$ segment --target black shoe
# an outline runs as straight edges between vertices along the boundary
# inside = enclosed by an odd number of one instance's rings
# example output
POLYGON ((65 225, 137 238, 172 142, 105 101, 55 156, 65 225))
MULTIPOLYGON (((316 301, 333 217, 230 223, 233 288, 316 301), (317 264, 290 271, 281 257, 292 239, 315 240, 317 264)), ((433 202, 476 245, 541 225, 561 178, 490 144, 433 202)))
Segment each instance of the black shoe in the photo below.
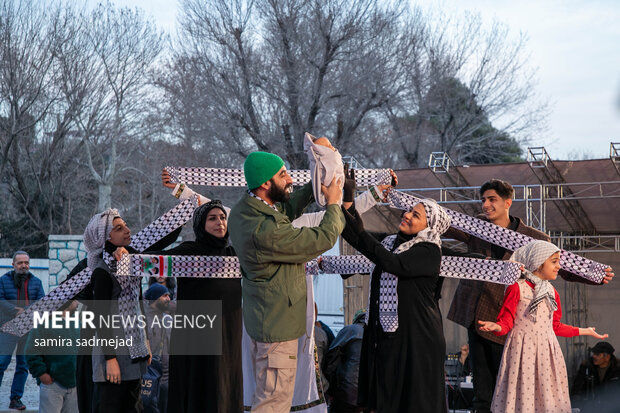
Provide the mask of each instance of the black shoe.
POLYGON ((26 406, 24 405, 19 397, 14 397, 16 398, 11 399, 9 406, 10 409, 21 410, 25 410, 26 408, 26 406))

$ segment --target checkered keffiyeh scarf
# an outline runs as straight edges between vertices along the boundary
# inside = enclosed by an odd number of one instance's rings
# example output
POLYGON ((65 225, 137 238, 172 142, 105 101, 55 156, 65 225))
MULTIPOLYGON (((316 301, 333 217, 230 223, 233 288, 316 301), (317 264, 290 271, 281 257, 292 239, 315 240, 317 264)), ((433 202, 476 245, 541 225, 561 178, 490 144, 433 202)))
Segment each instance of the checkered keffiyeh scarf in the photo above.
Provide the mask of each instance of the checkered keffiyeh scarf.
MULTIPOLYGON (((247 184, 244 175, 243 170, 239 169, 213 168, 191 167, 178 167, 166 166, 165 168, 170 174, 172 183, 183 183, 191 185, 219 186, 230 187, 245 187, 247 184)), ((355 169, 356 182, 358 186, 369 186, 374 185, 389 184, 392 178, 389 169, 355 169)), ((311 181, 311 174, 309 170, 289 170, 288 172, 292 179, 294 186, 301 186, 311 181)))
POLYGON ((535 285, 534 297, 528 306, 528 312, 535 321, 537 309, 541 302, 546 301, 552 311, 556 311, 558 307, 555 298, 555 291, 549 280, 544 280, 532 273, 538 270, 545 261, 552 255, 561 251, 558 247, 546 241, 538 240, 517 249, 512 255, 511 260, 519 262, 523 264, 525 268, 524 277, 535 285))
MULTIPOLYGON (((121 288, 121 292, 118 298, 118 306, 120 314, 123 315, 123 319, 141 314, 139 306, 139 294, 141 282, 141 278, 127 277, 122 277, 117 274, 117 261, 110 255, 106 251, 103 254, 103 260, 108 267, 111 275, 118 281, 121 288)), ((138 323, 123 323, 123 330, 125 338, 132 338, 132 344, 129 348, 130 357, 133 359, 142 358, 148 356, 149 352, 146 342, 146 334, 144 328, 139 327, 138 323)))
MULTIPOLYGON (((531 237, 494 224, 490 222, 478 219, 447 208, 442 208, 450 217, 452 227, 474 236, 495 245, 513 251, 535 240, 531 237)), ((605 276, 605 270, 608 266, 565 250, 561 250, 561 267, 566 271, 594 282, 600 284, 605 276)), ((395 190, 391 190, 388 196, 391 205, 400 209, 408 210, 420 201, 418 197, 395 190)))
MULTIPOLYGON (((394 251, 395 254, 399 254, 409 249, 417 243, 425 242, 429 242, 434 244, 441 248, 441 236, 450 226, 450 218, 447 214, 434 200, 427 199, 423 199, 419 202, 424 206, 427 222, 427 227, 418 233, 413 239, 398 246, 394 251)), ((388 272, 382 272, 380 276, 379 309, 379 317, 382 327, 385 332, 393 332, 397 330, 398 326, 398 295, 397 291, 398 277, 388 272)), ((381 243, 387 250, 392 251, 396 239, 396 235, 392 235, 385 238, 381 243)))
POLYGON ((275 205, 271 205, 266 201, 255 194, 250 190, 248 188, 247 193, 247 194, 256 199, 260 201, 269 207, 277 212, 279 212, 276 206, 275 205))
MULTIPOLYGON (((88 267, 51 291, 46 296, 32 304, 19 315, 2 326, 1 331, 18 336, 22 336, 28 333, 33 327, 34 312, 54 311, 61 307, 66 301, 72 299, 90 283, 92 269, 103 263, 103 246, 107 237, 99 234, 109 234, 111 226, 107 227, 108 223, 101 220, 101 213, 91 219, 90 229, 86 231, 84 236, 87 250, 95 259, 95 263, 91 268, 90 263, 88 267)), ((194 210, 198 203, 195 195, 175 206, 131 238, 131 246, 139 251, 143 251, 186 222, 191 218, 194 210)), ((111 222, 118 213, 114 210, 109 210, 104 212, 111 222)))

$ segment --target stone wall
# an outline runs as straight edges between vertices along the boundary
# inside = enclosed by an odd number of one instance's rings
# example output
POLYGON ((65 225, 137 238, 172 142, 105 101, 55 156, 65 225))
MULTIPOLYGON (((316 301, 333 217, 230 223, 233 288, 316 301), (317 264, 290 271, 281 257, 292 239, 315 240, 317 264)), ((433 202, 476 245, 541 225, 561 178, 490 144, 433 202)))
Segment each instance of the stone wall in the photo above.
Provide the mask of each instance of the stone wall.
POLYGON ((86 251, 83 244, 83 235, 48 235, 49 279, 49 287, 52 289, 65 280, 69 272, 77 265, 79 261, 86 257, 86 251))

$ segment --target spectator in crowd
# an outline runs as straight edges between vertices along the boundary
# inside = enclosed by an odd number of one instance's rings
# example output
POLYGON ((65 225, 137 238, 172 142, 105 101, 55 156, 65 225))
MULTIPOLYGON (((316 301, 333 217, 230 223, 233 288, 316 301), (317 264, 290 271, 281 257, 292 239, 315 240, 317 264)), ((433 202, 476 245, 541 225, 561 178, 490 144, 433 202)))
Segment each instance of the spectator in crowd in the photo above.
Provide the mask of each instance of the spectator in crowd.
MULTIPOLYGON (((27 307, 45 295, 41 281, 30 272, 30 257, 26 251, 17 251, 13 256, 13 269, 0 277, 0 325, 9 321, 21 313, 27 307)), ((16 357, 16 366, 11 389, 9 409, 25 410, 26 406, 21 401, 28 374, 28 370, 24 352, 24 348, 27 337, 18 337, 4 333, 0 333, 0 383, 7 368, 11 361, 13 352, 17 346, 16 357)))
POLYGON ((582 362, 580 366, 571 388, 571 392, 573 407, 579 407, 582 413, 593 412, 601 413, 616 412, 620 410, 620 364, 614 354, 615 348, 608 342, 603 341, 596 344, 591 350, 592 356, 582 362))
MULTIPOLYGON (((70 324, 60 328, 53 328, 49 329, 41 327, 33 329, 28 336, 25 348, 26 360, 30 371, 40 387, 39 400, 39 411, 47 413, 78 413, 77 391, 76 386, 77 352, 77 347, 76 343, 80 335, 79 327, 70 324)), ((59 309, 65 317, 75 311, 78 305, 78 301, 70 300, 59 309)))
POLYGON ((169 292, 170 300, 174 300, 177 286, 176 278, 172 277, 168 277, 158 276, 156 277, 149 277, 148 284, 149 287, 156 283, 163 285, 167 288, 169 292))
POLYGON ((157 392, 157 398, 149 398, 148 401, 143 398, 145 412, 162 413, 166 413, 169 376, 169 345, 171 332, 171 328, 165 327, 171 325, 172 317, 167 313, 170 303, 170 294, 168 289, 165 285, 158 283, 154 283, 145 292, 144 297, 148 302, 145 311, 147 319, 147 332, 153 356, 150 368, 158 370, 159 375, 159 388, 157 392), (150 402, 157 400, 156 406, 152 406, 150 402))
POLYGON ((330 380, 330 386, 328 394, 332 400, 329 409, 330 413, 357 413, 362 411, 362 408, 358 406, 357 398, 358 390, 358 377, 363 334, 365 323, 366 312, 360 309, 355 315, 352 324, 343 328, 335 338, 325 358, 325 374, 330 380))

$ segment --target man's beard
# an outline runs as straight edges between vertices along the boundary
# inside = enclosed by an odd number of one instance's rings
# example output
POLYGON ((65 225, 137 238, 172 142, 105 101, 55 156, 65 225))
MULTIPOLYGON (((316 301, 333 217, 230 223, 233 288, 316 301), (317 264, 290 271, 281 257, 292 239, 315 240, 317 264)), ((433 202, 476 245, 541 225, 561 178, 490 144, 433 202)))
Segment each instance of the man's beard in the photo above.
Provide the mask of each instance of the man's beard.
POLYGON ((15 287, 19 290, 22 286, 28 277, 29 273, 29 271, 17 271, 16 269, 14 276, 14 283, 15 287))
POLYGON ((157 309, 163 312, 167 311, 169 308, 169 302, 164 302, 158 301, 160 302, 156 302, 155 305, 157 309))
POLYGON ((292 184, 286 185, 282 188, 277 186, 273 180, 271 182, 272 184, 267 193, 267 195, 272 201, 277 202, 287 202, 290 198, 290 193, 287 189, 292 186, 292 184))

